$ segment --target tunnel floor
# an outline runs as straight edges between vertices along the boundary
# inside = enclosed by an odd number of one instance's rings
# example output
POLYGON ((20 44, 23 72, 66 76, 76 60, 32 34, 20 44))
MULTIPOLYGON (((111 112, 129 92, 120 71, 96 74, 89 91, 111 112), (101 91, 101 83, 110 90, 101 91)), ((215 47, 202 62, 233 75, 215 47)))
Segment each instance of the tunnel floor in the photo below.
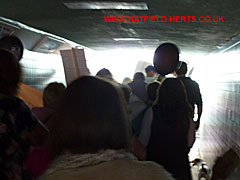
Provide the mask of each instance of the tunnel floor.
MULTIPOLYGON (((198 130, 196 133, 196 140, 189 154, 189 160, 190 162, 195 159, 198 158, 203 159, 201 158, 200 147, 200 135, 198 130)), ((198 168, 196 166, 192 167, 191 165, 192 176, 193 180, 198 180, 198 168)))

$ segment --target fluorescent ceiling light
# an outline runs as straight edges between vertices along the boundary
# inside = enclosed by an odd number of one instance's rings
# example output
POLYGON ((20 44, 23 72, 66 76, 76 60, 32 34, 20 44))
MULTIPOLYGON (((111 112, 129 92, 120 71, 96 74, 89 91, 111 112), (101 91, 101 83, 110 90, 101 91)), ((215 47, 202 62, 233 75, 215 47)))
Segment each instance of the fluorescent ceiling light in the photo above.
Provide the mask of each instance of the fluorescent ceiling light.
POLYGON ((157 39, 147 39, 133 38, 113 38, 113 40, 118 41, 160 41, 157 39))
POLYGON ((139 41, 143 39, 135 38, 113 38, 113 40, 118 41, 139 41))
POLYGON ((73 2, 67 1, 63 2, 63 4, 71 9, 85 9, 104 10, 109 9, 126 10, 148 10, 148 6, 147 3, 143 2, 107 2, 109 1, 101 2, 95 1, 83 2, 79 2, 71 1, 73 2))

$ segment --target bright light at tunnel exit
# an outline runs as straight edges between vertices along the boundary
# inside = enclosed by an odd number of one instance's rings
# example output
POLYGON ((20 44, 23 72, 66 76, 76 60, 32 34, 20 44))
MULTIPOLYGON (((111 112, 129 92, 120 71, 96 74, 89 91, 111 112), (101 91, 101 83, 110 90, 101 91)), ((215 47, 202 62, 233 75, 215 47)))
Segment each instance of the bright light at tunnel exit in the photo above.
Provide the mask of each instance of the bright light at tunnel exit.
POLYGON ((153 60, 154 51, 150 50, 134 49, 128 50, 130 49, 115 49, 113 50, 112 50, 96 52, 91 58, 87 59, 87 65, 92 75, 95 75, 100 69, 105 68, 109 69, 112 72, 114 79, 121 83, 124 78, 127 77, 132 78, 136 70, 137 64, 140 62, 145 62, 151 64, 152 64, 153 60))
MULTIPOLYGON (((135 72, 140 70, 137 67, 139 64, 143 66, 142 70, 144 71, 144 67, 148 65, 153 63, 154 50, 134 49, 130 48, 132 49, 110 49, 106 51, 102 51, 96 52, 90 56, 88 57, 87 55, 87 65, 92 75, 95 75, 100 69, 105 68, 109 69, 112 73, 115 79, 116 80, 121 83, 124 78, 129 76, 132 80, 132 78, 135 72)), ((187 62, 190 68, 194 67, 194 71, 196 70, 197 72, 198 66, 202 63, 203 57, 201 54, 196 54, 185 52, 187 53, 184 53, 180 54, 180 60, 183 61, 187 62)), ((197 80, 201 79, 201 75, 197 73, 193 72, 193 77, 197 80)))

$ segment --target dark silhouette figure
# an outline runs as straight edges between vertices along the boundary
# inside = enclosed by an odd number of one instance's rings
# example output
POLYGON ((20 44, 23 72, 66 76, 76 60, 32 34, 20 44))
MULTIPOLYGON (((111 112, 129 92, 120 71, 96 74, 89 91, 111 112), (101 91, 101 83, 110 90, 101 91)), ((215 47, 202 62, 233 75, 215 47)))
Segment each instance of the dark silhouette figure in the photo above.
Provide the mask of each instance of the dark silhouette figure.
POLYGON ((151 135, 149 143, 147 149, 147 159, 158 163, 162 165, 178 180, 191 180, 190 165, 189 167, 188 152, 187 144, 189 125, 189 117, 191 117, 191 106, 188 104, 186 96, 183 85, 180 81, 174 78, 166 78, 162 83, 158 91, 158 98, 153 108, 153 119, 151 131, 151 135))
POLYGON ((150 101, 153 103, 157 98, 157 91, 160 85, 161 84, 157 81, 156 81, 154 82, 153 82, 149 84, 148 83, 147 90, 148 96, 150 101))
POLYGON ((138 72, 134 74, 134 77, 132 82, 128 84, 131 88, 132 89, 132 93, 142 100, 143 102, 147 102, 148 98, 146 88, 145 77, 143 73, 139 72, 138 72))
POLYGON ((193 81, 190 77, 186 77, 187 71, 187 65, 185 62, 181 62, 181 66, 180 66, 179 70, 176 71, 177 78, 182 81, 186 89, 187 96, 188 100, 192 107, 192 108, 194 112, 194 106, 197 105, 198 115, 197 121, 196 124, 196 130, 199 128, 201 115, 202 113, 202 99, 199 86, 197 82, 193 81))
POLYGON ((23 163, 29 151, 30 145, 40 143, 47 135, 47 129, 33 116, 31 111, 27 105, 23 101, 16 97, 19 88, 19 84, 21 80, 21 67, 18 60, 16 56, 9 51, 0 49, 0 146, 1 144, 0 153, 0 175, 1 179, 26 179, 27 176, 25 172, 23 167, 23 163), (38 138, 37 134, 42 134, 42 137, 38 138))

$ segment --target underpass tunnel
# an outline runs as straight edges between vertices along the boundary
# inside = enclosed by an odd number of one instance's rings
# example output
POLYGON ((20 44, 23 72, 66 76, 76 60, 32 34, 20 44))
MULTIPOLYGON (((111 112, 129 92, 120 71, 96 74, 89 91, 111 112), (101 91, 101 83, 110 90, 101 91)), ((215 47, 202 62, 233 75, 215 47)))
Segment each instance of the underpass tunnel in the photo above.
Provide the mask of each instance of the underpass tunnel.
MULTIPOLYGON (((64 66, 60 51, 73 48, 75 49, 84 48, 87 68, 93 76, 101 69, 108 68, 117 82, 121 83, 125 77, 133 78, 134 73, 139 71, 144 72, 144 68, 148 65, 153 64, 154 51, 159 45, 165 42, 172 42, 180 48, 180 60, 188 63, 188 75, 199 84, 203 101, 203 112, 200 127, 197 133, 197 139, 190 153, 190 160, 197 158, 202 159, 212 168, 217 158, 231 148, 240 156, 240 17, 240 0, 234 0, 229 2, 214 0, 210 2, 202 2, 195 0, 185 0, 181 1, 175 0, 170 2, 153 0, 139 1, 147 4, 148 10, 141 10, 103 9, 92 9, 86 8, 73 10, 65 4, 72 1, 61 1, 55 0, 30 2, 26 0, 19 1, 15 0, 6 2, 0 2, 0 37, 11 34, 17 36, 23 41, 25 48, 21 64, 23 68, 23 83, 41 92, 47 84, 54 81, 60 82, 67 85, 64 66), (158 17, 169 16, 224 16, 224 22, 201 22, 197 23, 175 22, 158 23, 150 22, 117 22, 105 23, 103 16, 154 16, 158 17)), ((228 179, 233 180, 240 180, 240 163, 228 179)), ((174 77, 170 73, 167 77, 174 77)), ((126 1, 134 4, 132 0, 126 1)))

